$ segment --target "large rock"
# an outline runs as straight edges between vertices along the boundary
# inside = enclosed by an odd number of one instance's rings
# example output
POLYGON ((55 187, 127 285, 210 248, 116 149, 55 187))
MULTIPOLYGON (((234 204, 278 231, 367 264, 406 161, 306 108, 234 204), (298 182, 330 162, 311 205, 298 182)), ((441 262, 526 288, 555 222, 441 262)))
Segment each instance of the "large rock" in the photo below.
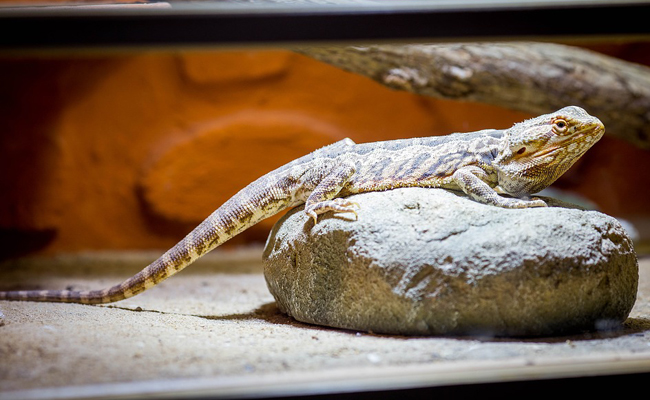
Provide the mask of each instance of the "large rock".
POLYGON ((297 207, 278 222, 270 234, 264 254, 266 282, 280 309, 302 322, 381 333, 415 335, 446 334, 517 335, 550 335, 615 326, 626 319, 635 301, 638 279, 638 265, 631 241, 617 220, 602 213, 577 209, 546 199, 554 207, 510 210, 477 203, 459 194, 439 189, 410 188, 351 196, 360 206, 357 222, 351 215, 326 213, 316 225, 297 207))

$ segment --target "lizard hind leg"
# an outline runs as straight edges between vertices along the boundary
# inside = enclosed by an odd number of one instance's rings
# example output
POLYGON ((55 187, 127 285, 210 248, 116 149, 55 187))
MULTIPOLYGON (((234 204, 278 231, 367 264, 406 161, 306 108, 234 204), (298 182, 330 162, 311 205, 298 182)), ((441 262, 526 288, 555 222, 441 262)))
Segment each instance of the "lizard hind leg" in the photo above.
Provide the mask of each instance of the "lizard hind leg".
POLYGON ((305 212, 316 224, 318 215, 331 211, 338 213, 352 213, 358 218, 356 210, 358 204, 343 198, 336 197, 354 174, 356 169, 353 163, 342 163, 335 167, 326 175, 322 179, 311 193, 305 202, 305 212))

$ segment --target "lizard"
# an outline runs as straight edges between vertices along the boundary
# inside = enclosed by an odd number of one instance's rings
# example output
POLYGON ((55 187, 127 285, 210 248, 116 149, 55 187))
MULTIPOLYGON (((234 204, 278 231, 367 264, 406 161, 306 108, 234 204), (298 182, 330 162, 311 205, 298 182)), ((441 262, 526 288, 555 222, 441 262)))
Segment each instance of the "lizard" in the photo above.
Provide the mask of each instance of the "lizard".
POLYGON ((98 304, 116 302, 141 293, 183 269, 200 257, 256 223, 285 209, 303 204, 306 215, 316 224, 319 215, 328 212, 357 214, 358 205, 347 198, 352 194, 406 187, 435 187, 465 192, 473 200, 494 206, 508 208, 547 207, 542 199, 530 196, 549 186, 576 162, 604 134, 605 128, 601 121, 578 106, 569 106, 554 112, 520 122, 507 129, 487 129, 474 132, 357 144, 346 138, 290 162, 255 180, 225 202, 178 243, 138 273, 119 284, 100 290, 77 291, 73 290, 21 290, 0 292, 0 300, 15 300, 98 304))

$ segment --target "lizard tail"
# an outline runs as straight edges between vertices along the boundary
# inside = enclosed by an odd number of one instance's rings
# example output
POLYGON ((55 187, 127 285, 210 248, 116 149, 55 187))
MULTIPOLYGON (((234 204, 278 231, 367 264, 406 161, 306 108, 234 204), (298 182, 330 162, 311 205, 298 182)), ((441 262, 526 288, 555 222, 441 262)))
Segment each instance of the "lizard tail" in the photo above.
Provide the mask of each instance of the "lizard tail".
POLYGON ((0 300, 59 302, 90 304, 99 304, 116 302, 136 295, 152 287, 183 269, 205 254, 261 220, 287 208, 289 201, 277 201, 270 207, 258 207, 253 211, 245 205, 249 197, 246 192, 253 188, 248 187, 238 196, 234 196, 193 230, 183 239, 157 259, 138 273, 119 284, 100 290, 79 291, 71 290, 24 290, 0 292, 0 300))
POLYGON ((207 252, 223 243, 232 236, 213 234, 207 237, 205 233, 211 229, 212 221, 208 218, 182 240, 156 260, 135 275, 120 283, 111 287, 99 290, 78 291, 72 290, 24 290, 0 292, 0 300, 13 300, 51 302, 61 302, 91 304, 99 304, 115 302, 134 296, 150 288, 183 269, 207 252))
POLYGON ((318 151, 319 160, 315 152, 287 164, 259 178, 234 195, 173 247, 152 263, 130 278, 119 284, 105 289, 84 291, 60 290, 0 291, 0 300, 14 300, 94 304, 111 303, 134 296, 152 287, 190 265, 197 259, 258 222, 287 208, 304 202, 303 196, 314 189, 312 182, 318 183, 323 171, 322 164, 329 165, 321 159, 328 160, 340 153, 349 149, 353 142, 348 139, 344 139, 318 151), (318 168, 310 168, 315 161, 318 168))

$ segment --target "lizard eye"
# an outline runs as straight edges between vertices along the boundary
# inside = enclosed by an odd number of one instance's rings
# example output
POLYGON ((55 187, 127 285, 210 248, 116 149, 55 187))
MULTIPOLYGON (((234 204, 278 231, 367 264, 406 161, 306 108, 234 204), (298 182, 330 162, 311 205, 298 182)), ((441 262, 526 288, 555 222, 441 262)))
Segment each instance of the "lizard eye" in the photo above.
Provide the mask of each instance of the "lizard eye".
POLYGON ((524 153, 526 151, 526 147, 524 147, 520 148, 517 152, 518 155, 519 153, 519 155, 524 153))
POLYGON ((557 132, 562 133, 566 131, 567 129, 567 125, 566 121, 562 119, 559 119, 554 122, 554 126, 555 126, 557 132))

